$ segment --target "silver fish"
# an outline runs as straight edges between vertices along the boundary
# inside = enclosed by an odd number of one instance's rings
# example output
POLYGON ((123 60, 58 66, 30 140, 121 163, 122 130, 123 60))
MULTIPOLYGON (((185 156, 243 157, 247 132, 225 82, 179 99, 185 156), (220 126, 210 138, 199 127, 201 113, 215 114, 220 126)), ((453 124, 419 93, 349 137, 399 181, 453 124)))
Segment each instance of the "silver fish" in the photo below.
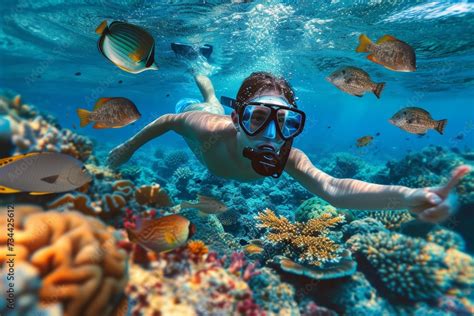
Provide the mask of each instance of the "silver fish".
POLYGON ((424 135, 430 129, 434 129, 441 134, 443 134, 445 127, 447 123, 447 119, 437 120, 433 120, 429 112, 421 108, 415 107, 406 107, 395 113, 389 121, 392 124, 408 132, 415 134, 424 135))
POLYGON ((154 63, 155 45, 153 37, 145 30, 137 26, 128 23, 115 21, 107 27, 107 21, 103 21, 96 29, 96 33, 101 35, 98 44, 99 51, 108 59, 117 66, 123 70, 134 74, 142 72, 146 70, 158 70, 158 66, 154 63))
POLYGON ((119 128, 132 123, 139 119, 141 115, 133 102, 126 98, 120 97, 113 97, 111 98, 100 98, 96 103, 92 112, 82 109, 77 109, 77 113, 80 119, 80 126, 83 127, 87 125, 91 122, 95 122, 94 128, 100 129, 103 128, 119 128))
POLYGON ((368 73, 361 69, 356 67, 348 66, 339 69, 335 71, 330 75, 326 79, 333 84, 338 88, 343 91, 356 96, 361 97, 364 93, 369 91, 374 93, 378 99, 386 83, 376 83, 372 81, 368 73))
POLYGON ((198 203, 192 203, 188 201, 183 201, 181 204, 181 208, 193 208, 198 209, 201 213, 208 214, 220 214, 226 212, 228 209, 226 205, 220 201, 214 198, 200 195, 198 194, 198 203))
POLYGON ((44 153, 34 153, 6 158, 0 160, 0 194, 6 194, 24 192, 29 192, 34 195, 72 191, 84 185, 92 180, 91 176, 85 171, 82 162, 68 155, 52 152, 46 152, 44 153))
POLYGON ((358 52, 367 52, 372 53, 366 57, 373 62, 383 65, 386 68, 394 71, 407 72, 411 72, 416 71, 416 56, 412 47, 408 44, 390 35, 385 35, 373 43, 366 35, 362 34, 359 38, 360 43, 356 50, 358 52))

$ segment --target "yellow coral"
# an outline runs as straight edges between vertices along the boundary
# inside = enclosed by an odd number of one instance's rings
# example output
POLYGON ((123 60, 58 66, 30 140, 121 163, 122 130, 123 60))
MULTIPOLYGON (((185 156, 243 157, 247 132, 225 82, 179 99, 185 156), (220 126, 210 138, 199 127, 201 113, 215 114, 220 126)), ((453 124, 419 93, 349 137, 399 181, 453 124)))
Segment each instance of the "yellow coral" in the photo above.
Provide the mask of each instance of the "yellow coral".
POLYGON ((266 209, 257 215, 257 218, 260 222, 259 227, 271 229, 267 236, 268 240, 274 243, 285 243, 293 247, 299 255, 299 259, 315 266, 319 266, 326 262, 331 261, 338 258, 339 245, 326 236, 330 229, 341 223, 346 219, 341 215, 336 216, 330 213, 325 213, 316 218, 312 219, 305 223, 298 222, 292 223, 285 217, 278 217, 271 209, 266 209))

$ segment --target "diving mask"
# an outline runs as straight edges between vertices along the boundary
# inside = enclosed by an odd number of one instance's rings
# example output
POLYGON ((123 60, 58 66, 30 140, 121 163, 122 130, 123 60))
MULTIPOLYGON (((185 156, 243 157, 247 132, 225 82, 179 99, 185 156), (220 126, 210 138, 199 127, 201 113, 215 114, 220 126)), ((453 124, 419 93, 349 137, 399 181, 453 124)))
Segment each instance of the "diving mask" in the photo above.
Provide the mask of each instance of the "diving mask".
POLYGON ((290 104, 281 97, 264 96, 253 99, 246 103, 240 106, 236 106, 236 100, 225 97, 221 97, 221 103, 233 107, 236 111, 239 117, 239 125, 247 135, 254 136, 266 129, 269 124, 274 121, 278 135, 284 140, 287 140, 295 137, 303 131, 305 120, 305 113, 290 104))
POLYGON ((256 148, 248 147, 244 148, 243 152, 243 156, 251 160, 253 170, 262 176, 271 176, 278 179, 284 169, 292 146, 293 138, 302 132, 305 121, 305 113, 294 106, 290 105, 283 97, 265 96, 253 99, 246 103, 239 106, 236 100, 226 97, 221 97, 221 103, 235 109, 239 117, 239 125, 246 134, 250 136, 254 136, 266 129, 272 121, 275 126, 278 134, 285 142, 278 152, 272 146, 264 145, 256 148))

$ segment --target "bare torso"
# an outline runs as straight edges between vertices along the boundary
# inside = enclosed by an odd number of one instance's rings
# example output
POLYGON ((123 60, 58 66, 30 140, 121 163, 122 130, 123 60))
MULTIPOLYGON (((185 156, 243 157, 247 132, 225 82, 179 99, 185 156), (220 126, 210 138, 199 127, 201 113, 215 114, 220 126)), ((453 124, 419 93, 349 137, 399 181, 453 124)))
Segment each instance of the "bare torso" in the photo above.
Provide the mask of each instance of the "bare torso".
POLYGON ((262 178, 262 176, 258 174, 252 169, 250 161, 242 155, 243 148, 240 148, 236 138, 237 133, 230 117, 225 115, 219 115, 203 112, 187 112, 188 120, 188 132, 180 133, 183 137, 191 150, 195 154, 196 158, 216 176, 243 181, 250 181, 262 178))

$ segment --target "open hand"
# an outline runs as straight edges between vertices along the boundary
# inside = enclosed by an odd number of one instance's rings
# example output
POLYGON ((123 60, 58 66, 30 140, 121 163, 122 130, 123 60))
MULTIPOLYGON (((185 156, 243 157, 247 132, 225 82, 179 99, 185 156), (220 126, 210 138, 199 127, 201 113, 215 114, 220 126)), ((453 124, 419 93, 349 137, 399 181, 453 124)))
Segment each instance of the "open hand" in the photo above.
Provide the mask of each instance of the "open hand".
POLYGON ((444 186, 438 187, 421 188, 413 191, 407 198, 408 208, 411 213, 417 216, 420 220, 432 223, 437 223, 443 221, 455 212, 456 208, 456 198, 454 193, 450 194, 453 189, 464 176, 472 170, 468 165, 461 165, 454 170, 450 179, 444 186))

